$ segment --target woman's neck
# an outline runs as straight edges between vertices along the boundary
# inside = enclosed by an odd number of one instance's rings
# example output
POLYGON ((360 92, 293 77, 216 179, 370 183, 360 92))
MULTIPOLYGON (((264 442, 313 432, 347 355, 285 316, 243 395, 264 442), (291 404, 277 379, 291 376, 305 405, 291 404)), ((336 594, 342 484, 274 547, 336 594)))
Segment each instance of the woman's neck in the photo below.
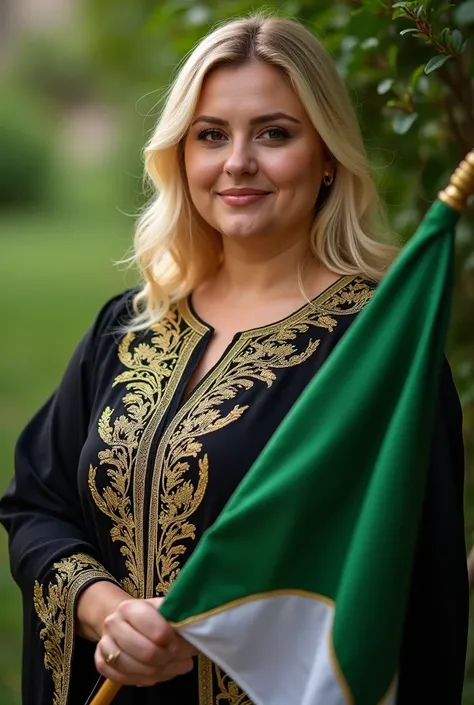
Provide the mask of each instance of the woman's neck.
POLYGON ((225 243, 223 262, 212 284, 217 293, 233 298, 250 299, 275 299, 296 295, 299 291, 299 272, 304 270, 304 279, 308 281, 314 278, 315 272, 318 267, 315 259, 307 252, 307 245, 305 241, 299 241, 281 247, 266 248, 265 252, 260 249, 248 247, 249 243, 225 243))

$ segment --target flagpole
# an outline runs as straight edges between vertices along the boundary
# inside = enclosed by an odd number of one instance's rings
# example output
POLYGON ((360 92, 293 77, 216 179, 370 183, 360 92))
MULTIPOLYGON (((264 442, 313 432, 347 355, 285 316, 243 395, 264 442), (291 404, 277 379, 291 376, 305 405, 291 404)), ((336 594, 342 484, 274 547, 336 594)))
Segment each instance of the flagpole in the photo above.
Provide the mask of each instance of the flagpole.
MULTIPOLYGON (((465 158, 456 169, 451 177, 449 185, 438 194, 438 199, 443 202, 454 210, 461 211, 465 209, 468 197, 472 195, 474 191, 474 149, 467 154, 465 158)), ((119 691, 121 686, 107 679, 89 705, 110 705, 119 691)))
POLYGON ((119 691, 121 687, 120 685, 115 683, 108 679, 102 684, 99 690, 90 703, 90 705, 110 705, 119 691))
POLYGON ((474 189, 474 148, 466 156, 453 173, 451 177, 449 185, 438 194, 438 198, 447 205, 459 212, 463 211, 466 207, 468 198, 473 195, 474 189))

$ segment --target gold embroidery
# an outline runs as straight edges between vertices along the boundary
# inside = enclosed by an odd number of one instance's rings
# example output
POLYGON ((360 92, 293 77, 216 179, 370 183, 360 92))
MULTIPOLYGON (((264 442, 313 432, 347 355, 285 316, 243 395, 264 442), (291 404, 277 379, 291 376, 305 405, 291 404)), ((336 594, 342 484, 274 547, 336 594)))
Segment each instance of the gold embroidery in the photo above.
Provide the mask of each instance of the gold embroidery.
POLYGON ((228 703, 228 705, 254 705, 247 696, 234 681, 217 666, 215 666, 215 670, 216 674, 218 687, 220 691, 216 696, 215 703, 228 703))
MULTIPOLYGON (((307 332, 311 326, 326 328, 331 333, 338 324, 333 315, 354 314, 361 310, 370 299, 374 292, 363 279, 346 277, 342 282, 338 282, 326 292, 327 296, 312 303, 283 322, 244 333, 242 337, 244 343, 239 350, 232 349, 228 366, 226 360, 217 367, 209 382, 200 391, 200 402, 189 417, 199 419, 199 411, 206 412, 236 395, 238 387, 250 388, 256 379, 270 386, 277 376, 270 368, 280 368, 298 364, 306 360, 318 348, 319 340, 310 341, 306 349, 298 354, 290 343, 298 334, 307 332), (235 369, 229 369, 235 363, 235 369)), ((199 656, 199 705, 216 705, 221 702, 230 705, 252 705, 251 701, 230 676, 204 656, 199 656), (214 693, 214 677, 218 692, 214 693)), ((234 406, 235 419, 240 417, 247 407, 234 406)), ((196 436, 203 429, 197 421, 195 425, 196 436)))
MULTIPOLYGON (((201 503, 208 481, 208 456, 198 457, 202 450, 200 437, 223 428, 241 417, 249 407, 236 404, 224 417, 218 408, 225 402, 235 398, 241 389, 249 389, 258 381, 270 387, 276 379, 276 370, 300 365, 315 352, 320 343, 319 339, 309 341, 303 351, 299 352, 293 341, 312 327, 326 329, 332 333, 338 322, 331 314, 344 306, 362 306, 367 299, 369 288, 363 280, 353 280, 348 277, 344 284, 333 285, 321 299, 320 306, 306 306, 281 322, 243 333, 182 408, 165 431, 158 446, 152 483, 149 530, 147 593, 153 589, 153 561, 158 579, 155 585, 155 595, 165 595, 179 572, 180 566, 179 557, 186 552, 186 542, 195 539, 196 526, 189 520, 201 503), (198 460, 199 477, 196 489, 186 477, 191 467, 189 461, 192 457, 198 460), (342 294, 347 287, 348 295, 342 294)), ((185 318, 194 318, 186 302, 182 303, 185 318)))
POLYGON ((214 665, 212 661, 202 653, 199 653, 198 658, 198 673, 199 695, 199 705, 214 705, 213 694, 213 673, 214 665))
POLYGON ((356 278, 351 280, 343 287, 333 294, 327 304, 317 305, 321 312, 329 311, 334 314, 341 315, 353 315, 361 310, 370 300, 375 292, 375 289, 368 286, 367 281, 357 276, 356 278))
POLYGON ((217 705, 217 703, 227 703, 230 705, 254 705, 248 697, 232 679, 221 669, 217 666, 208 658, 202 654, 199 654, 198 659, 199 702, 199 705, 217 705), (215 677, 219 692, 215 697, 214 693, 214 677, 215 677))
MULTIPOLYGON (((189 397, 159 439, 150 483, 145 482, 153 440, 199 341, 209 329, 192 314, 186 301, 181 302, 166 319, 151 330, 151 343, 136 343, 134 334, 126 335, 119 346, 119 359, 127 370, 115 378, 113 386, 124 383, 128 392, 123 398, 126 414, 114 418, 115 410, 107 407, 100 418, 99 435, 108 447, 98 455, 100 464, 107 466, 106 474, 109 484, 97 489, 97 468, 90 466, 89 481, 91 493, 99 509, 112 520, 111 539, 120 542, 128 575, 121 582, 123 588, 136 597, 166 594, 179 572, 183 556, 196 536, 196 526, 190 521, 203 500, 208 483, 209 459, 199 438, 237 421, 249 407, 238 403, 224 413, 220 407, 235 398, 241 389, 251 389, 256 382, 271 387, 279 369, 300 365, 317 351, 320 341, 309 339, 304 350, 299 350, 294 341, 312 328, 322 328, 332 332, 337 326, 337 316, 358 313, 374 292, 361 278, 343 277, 315 300, 282 321, 240 334, 224 356, 189 397), (150 509, 147 532, 145 532, 146 506, 150 509), (197 468, 197 477, 191 474, 192 468, 197 468)), ((252 705, 230 678, 211 664, 211 700, 213 668, 221 691, 217 699, 236 705, 252 705)), ((209 675, 209 668, 200 663, 200 673, 209 675)), ((204 685, 200 683, 200 700, 204 685)))
MULTIPOLYGON (((155 586, 155 595, 163 595, 167 593, 180 568, 178 557, 186 553, 186 541, 195 540, 196 526, 189 520, 201 503, 208 481, 208 455, 198 457, 202 449, 200 437, 221 429, 237 420, 244 414, 248 407, 236 404, 224 417, 218 408, 225 402, 235 398, 241 389, 249 389, 258 381, 270 388, 276 378, 275 370, 299 365, 306 360, 317 350, 320 340, 309 341, 305 349, 298 353, 293 342, 299 334, 307 332, 310 326, 322 327, 332 330, 337 322, 327 316, 308 319, 308 311, 304 310, 295 320, 269 335, 264 328, 261 335, 254 339, 244 334, 200 386, 199 391, 191 396, 164 433, 157 450, 152 487, 156 488, 151 497, 148 562, 154 562, 158 580, 155 586), (196 489, 185 477, 191 467, 189 461, 196 457, 199 470, 199 477, 196 489), (158 535, 157 544, 152 540, 158 535)), ((148 570, 149 581, 153 571, 148 570)))
POLYGON ((75 554, 54 564, 53 568, 57 571, 55 577, 56 583, 50 582, 47 589, 47 597, 45 597, 43 586, 36 580, 33 599, 34 607, 39 619, 44 625, 40 632, 40 637, 43 641, 45 653, 44 660, 45 669, 51 671, 53 683, 53 705, 66 705, 69 690, 71 662, 73 649, 75 616, 74 611, 76 597, 79 591, 86 583, 95 578, 104 578, 116 582, 100 563, 86 554, 75 554))
POLYGON ((100 493, 96 483, 97 469, 91 465, 89 471, 89 485, 92 496, 99 509, 112 520, 111 539, 122 544, 120 550, 125 559, 125 566, 129 574, 121 582, 123 589, 135 597, 145 597, 145 579, 143 561, 143 520, 146 467, 151 444, 157 428, 167 408, 166 397, 175 392, 180 376, 179 371, 169 391, 169 380, 177 368, 182 371, 195 344, 189 346, 189 353, 185 354, 186 345, 197 334, 187 326, 183 334, 181 315, 174 309, 167 319, 153 327, 150 344, 142 342, 132 347, 136 337, 133 333, 127 334, 120 343, 118 350, 119 361, 128 369, 115 378, 113 385, 124 384, 127 390, 122 400, 127 413, 112 420, 114 409, 107 407, 100 417, 98 431, 101 438, 109 447, 99 453, 100 464, 108 466, 106 473, 110 481, 100 493), (134 470, 137 476, 133 484, 134 508, 131 504, 131 483, 134 470))

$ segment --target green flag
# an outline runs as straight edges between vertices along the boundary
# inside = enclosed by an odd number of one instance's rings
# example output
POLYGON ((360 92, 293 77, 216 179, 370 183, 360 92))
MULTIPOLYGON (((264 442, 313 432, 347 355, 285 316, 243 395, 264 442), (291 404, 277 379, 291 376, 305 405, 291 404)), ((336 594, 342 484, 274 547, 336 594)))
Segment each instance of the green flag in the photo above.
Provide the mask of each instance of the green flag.
POLYGON ((438 380, 442 362, 450 307, 452 283, 453 234, 458 214, 439 200, 433 205, 413 239, 406 246, 371 300, 293 407, 237 489, 213 526, 207 531, 173 585, 160 611, 186 638, 233 678, 257 705, 372 705, 395 702, 397 665, 414 552, 426 478, 438 380))

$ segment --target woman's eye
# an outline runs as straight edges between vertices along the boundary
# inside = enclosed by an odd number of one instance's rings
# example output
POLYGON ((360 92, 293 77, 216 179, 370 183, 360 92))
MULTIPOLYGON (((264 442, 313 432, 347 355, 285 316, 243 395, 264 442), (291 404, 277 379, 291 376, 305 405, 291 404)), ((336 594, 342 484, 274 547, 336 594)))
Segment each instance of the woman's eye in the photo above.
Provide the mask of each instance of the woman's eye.
POLYGON ((209 142, 217 142, 221 140, 224 136, 219 130, 213 129, 204 130, 198 134, 198 140, 209 142))
POLYGON ((261 136, 264 140, 269 141, 276 141, 288 139, 290 136, 288 132, 284 128, 278 127, 270 127, 265 129, 261 136))
MULTIPOLYGON (((281 127, 268 127, 258 135, 257 139, 268 142, 280 142, 288 139, 290 135, 287 130, 281 127)), ((209 143, 216 144, 225 140, 227 135, 215 128, 208 128, 198 133, 197 139, 209 143)))

